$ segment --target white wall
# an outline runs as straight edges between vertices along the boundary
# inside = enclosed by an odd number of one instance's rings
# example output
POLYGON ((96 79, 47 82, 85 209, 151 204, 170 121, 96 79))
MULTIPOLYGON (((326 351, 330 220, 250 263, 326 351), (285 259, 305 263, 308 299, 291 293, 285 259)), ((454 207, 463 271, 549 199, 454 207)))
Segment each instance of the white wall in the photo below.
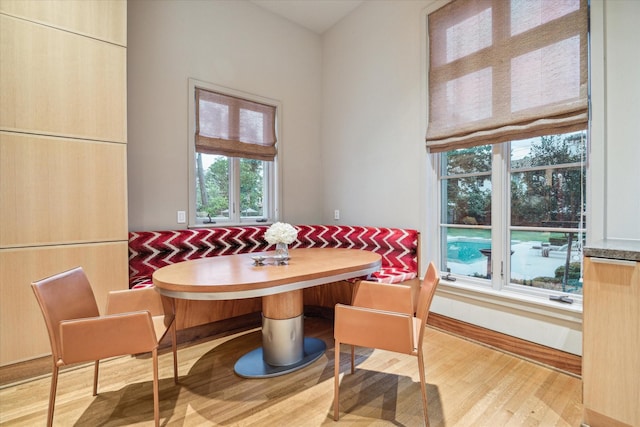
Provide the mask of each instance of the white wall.
MULTIPOLYGON (((246 2, 155 1, 129 0, 129 229, 177 228, 175 210, 187 210, 187 77, 192 77, 283 101, 284 117, 284 220, 296 223, 335 223, 419 228, 423 236, 423 266, 434 257, 431 220, 434 204, 427 193, 430 162, 424 148, 425 119, 424 10, 440 0, 366 1, 321 38, 246 2), (341 220, 333 221, 333 209, 341 210, 341 220)), ((634 0, 592 1, 593 130, 591 139, 589 236, 640 238, 640 183, 638 170, 640 144, 638 95, 640 68, 635 48, 640 44, 636 27, 639 3, 634 0)), ((581 312, 546 310, 539 305, 444 287, 438 292, 432 308, 435 312, 575 354, 581 354, 581 312)))
MULTIPOLYGON (((435 9, 435 1, 367 1, 324 35, 323 43, 323 92, 324 96, 322 130, 325 193, 324 218, 330 221, 334 209, 341 209, 343 222, 416 227, 423 232, 423 266, 436 255, 430 236, 433 231, 431 216, 433 202, 428 194, 425 179, 431 163, 424 150, 425 112, 423 101, 426 69, 422 63, 424 44, 424 11, 435 9)), ((592 146, 591 209, 591 230, 597 238, 610 237, 640 238, 640 176, 637 172, 640 156, 638 76, 638 55, 629 54, 639 45, 637 27, 639 1, 625 0, 606 3, 606 14, 601 1, 595 0, 593 15, 596 45, 592 51, 596 65, 603 64, 606 50, 608 63, 595 73, 601 83, 595 82, 592 146)), ((549 309, 540 305, 452 288, 443 285, 434 300, 433 310, 438 313, 575 354, 581 354, 581 312, 549 309)))
POLYGON ((321 41, 319 36, 245 1, 197 1, 179 0, 156 1, 128 0, 128 138, 129 230, 153 230, 185 227, 176 223, 176 210, 188 210, 188 164, 187 127, 188 77, 282 101, 282 128, 279 152, 283 165, 283 214, 285 220, 295 223, 319 223, 322 210, 322 178, 320 140, 321 94, 321 41))
POLYGON ((640 33, 638 26, 640 19, 640 2, 633 0, 603 1, 604 28, 603 34, 605 55, 599 55, 597 59, 604 59, 604 98, 593 97, 593 103, 602 103, 605 107, 604 116, 600 118, 594 115, 594 121, 599 120, 604 125, 605 193, 605 208, 606 226, 603 237, 640 240, 640 41, 640 33))
POLYGON ((423 176, 421 172, 424 159, 424 127, 421 120, 421 9, 425 6, 425 1, 374 1, 363 3, 323 36, 323 110, 322 133, 324 166, 323 171, 325 194, 323 215, 325 222, 420 228, 421 220, 419 209, 423 176), (332 212, 340 208, 341 220, 334 221, 332 212))

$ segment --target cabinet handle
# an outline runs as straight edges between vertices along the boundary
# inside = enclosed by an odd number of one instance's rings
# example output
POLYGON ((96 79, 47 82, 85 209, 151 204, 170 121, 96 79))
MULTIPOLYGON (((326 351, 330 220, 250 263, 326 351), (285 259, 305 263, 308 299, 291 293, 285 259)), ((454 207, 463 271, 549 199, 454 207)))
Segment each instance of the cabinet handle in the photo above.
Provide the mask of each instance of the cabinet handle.
POLYGON ((590 260, 595 263, 606 264, 611 264, 630 267, 635 267, 636 265, 636 261, 626 260, 613 259, 605 258, 594 257, 590 257, 590 260))

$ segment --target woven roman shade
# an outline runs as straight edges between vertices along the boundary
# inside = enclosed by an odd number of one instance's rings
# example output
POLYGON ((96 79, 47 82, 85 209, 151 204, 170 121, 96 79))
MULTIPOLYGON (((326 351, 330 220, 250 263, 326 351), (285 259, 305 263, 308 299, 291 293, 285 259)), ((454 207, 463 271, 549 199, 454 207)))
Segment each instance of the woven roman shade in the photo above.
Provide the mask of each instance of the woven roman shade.
POLYGON ((196 152, 270 161, 274 160, 276 153, 276 107, 206 90, 201 88, 196 88, 196 133, 195 138, 196 152))
POLYGON ((455 0, 429 15, 429 116, 426 142, 429 153, 586 129, 588 120, 587 65, 587 29, 588 23, 587 0, 455 0))

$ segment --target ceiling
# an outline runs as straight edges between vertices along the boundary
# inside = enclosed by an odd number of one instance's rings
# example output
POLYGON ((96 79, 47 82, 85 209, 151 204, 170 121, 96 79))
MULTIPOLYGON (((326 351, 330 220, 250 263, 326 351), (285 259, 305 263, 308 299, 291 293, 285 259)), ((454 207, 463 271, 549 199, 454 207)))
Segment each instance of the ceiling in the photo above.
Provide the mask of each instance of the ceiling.
POLYGON ((318 34, 322 34, 363 2, 365 0, 249 0, 254 4, 281 16, 318 34))

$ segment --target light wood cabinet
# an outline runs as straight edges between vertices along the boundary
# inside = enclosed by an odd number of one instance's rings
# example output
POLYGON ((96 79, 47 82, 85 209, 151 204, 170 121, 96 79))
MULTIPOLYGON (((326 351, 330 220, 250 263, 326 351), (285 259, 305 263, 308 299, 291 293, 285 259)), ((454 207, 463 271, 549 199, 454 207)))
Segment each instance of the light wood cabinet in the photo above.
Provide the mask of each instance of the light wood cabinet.
POLYGON ((5 132, 0 132, 0 178, 3 202, 0 206, 0 217, 2 221, 0 232, 0 247, 20 247, 37 245, 122 240, 127 240, 126 193, 126 144, 100 142, 5 132))
POLYGON ((0 53, 0 84, 2 88, 0 128, 9 131, 73 137, 105 141, 126 142, 126 48, 9 16, 0 14, 0 37, 2 41, 0 53))
POLYGON ((126 0, 36 0, 0 0, 0 12, 12 16, 68 31, 122 46, 126 46, 127 37, 126 33, 127 7, 126 0))
POLYGON ((0 250, 0 267, 2 278, 0 285, 0 294, 2 299, 0 313, 0 323, 2 330, 0 334, 0 361, 20 361, 50 354, 50 346, 45 324, 38 305, 29 284, 36 278, 43 278, 64 270, 79 266, 83 267, 91 283, 99 307, 102 312, 106 306, 107 292, 128 281, 127 242, 116 242, 70 245, 32 247, 0 250))
POLYGON ((0 367, 48 354, 50 349, 43 318, 29 285, 33 281, 79 265, 85 268, 102 309, 107 291, 128 288, 128 231, 126 154, 127 150, 126 103, 126 0, 0 0, 0 367))
POLYGON ((584 423, 592 427, 605 427, 640 426, 640 262, 586 257, 584 267, 583 362, 583 381, 584 423))

